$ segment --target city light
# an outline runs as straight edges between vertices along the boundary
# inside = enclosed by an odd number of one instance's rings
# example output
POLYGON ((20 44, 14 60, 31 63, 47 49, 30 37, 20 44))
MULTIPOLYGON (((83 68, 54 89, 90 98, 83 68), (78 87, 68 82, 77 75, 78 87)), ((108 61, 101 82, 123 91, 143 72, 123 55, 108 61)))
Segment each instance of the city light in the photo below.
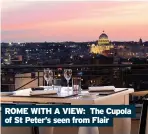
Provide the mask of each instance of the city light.
POLYGON ((9 46, 10 45, 13 43, 9 42, 9 46))

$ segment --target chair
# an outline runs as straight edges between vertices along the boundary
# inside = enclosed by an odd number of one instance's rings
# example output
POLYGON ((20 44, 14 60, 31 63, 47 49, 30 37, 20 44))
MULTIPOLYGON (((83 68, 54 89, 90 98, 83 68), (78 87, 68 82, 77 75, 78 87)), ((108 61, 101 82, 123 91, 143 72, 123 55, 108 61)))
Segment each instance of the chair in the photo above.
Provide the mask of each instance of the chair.
POLYGON ((143 100, 143 105, 141 115, 140 126, 139 130, 139 134, 148 134, 148 97, 143 100))

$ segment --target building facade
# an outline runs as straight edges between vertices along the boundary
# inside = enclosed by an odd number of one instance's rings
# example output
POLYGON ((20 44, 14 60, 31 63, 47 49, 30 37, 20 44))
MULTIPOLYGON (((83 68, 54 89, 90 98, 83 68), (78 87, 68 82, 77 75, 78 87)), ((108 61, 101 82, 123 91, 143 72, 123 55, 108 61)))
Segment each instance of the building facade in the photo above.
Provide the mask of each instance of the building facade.
POLYGON ((106 35, 104 31, 103 32, 99 37, 98 42, 97 40, 96 44, 92 44, 90 50, 91 53, 104 55, 105 56, 113 56, 114 51, 113 53, 114 46, 109 40, 107 35, 106 35))

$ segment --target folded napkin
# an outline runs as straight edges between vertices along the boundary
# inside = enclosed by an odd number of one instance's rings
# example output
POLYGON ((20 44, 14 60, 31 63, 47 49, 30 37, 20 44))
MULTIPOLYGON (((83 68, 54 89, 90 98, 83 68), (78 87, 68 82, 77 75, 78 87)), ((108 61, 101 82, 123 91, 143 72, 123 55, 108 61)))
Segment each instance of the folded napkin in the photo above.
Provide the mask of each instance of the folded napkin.
POLYGON ((13 95, 20 96, 30 96, 30 92, 33 90, 30 88, 26 89, 24 89, 15 91, 14 90, 13 95))
POLYGON ((0 92, 0 96, 6 96, 13 95, 13 92, 0 92))
POLYGON ((57 91, 55 90, 35 90, 37 91, 32 91, 31 90, 30 95, 44 95, 49 94, 47 95, 52 94, 57 94, 57 91))
POLYGON ((89 92, 95 92, 100 91, 98 92, 103 91, 115 91, 115 87, 113 86, 100 86, 96 87, 91 87, 87 88, 89 89, 89 92))
POLYGON ((13 95, 18 96, 25 96, 36 95, 49 94, 55 94, 58 92, 55 90, 38 90, 32 91, 32 89, 30 88, 26 89, 24 89, 15 91, 14 90, 13 95))

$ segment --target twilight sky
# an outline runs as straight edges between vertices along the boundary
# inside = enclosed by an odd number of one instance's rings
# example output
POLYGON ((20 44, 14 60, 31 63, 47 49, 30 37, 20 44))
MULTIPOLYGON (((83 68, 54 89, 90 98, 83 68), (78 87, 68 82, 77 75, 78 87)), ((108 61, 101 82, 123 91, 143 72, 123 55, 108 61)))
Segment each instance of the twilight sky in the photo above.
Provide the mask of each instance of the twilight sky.
POLYGON ((88 41, 97 40, 99 36, 102 33, 103 29, 111 41, 120 40, 125 41, 131 40, 138 41, 140 37, 144 40, 148 40, 148 2, 145 1, 141 2, 128 2, 118 1, 111 2, 107 1, 103 2, 104 1, 93 2, 83 1, 79 2, 77 1, 73 2, 51 1, 39 1, 31 0, 33 1, 27 0, 28 1, 22 0, 3 0, 2 3, 1 16, 2 20, 1 22, 2 32, 1 30, 2 41, 7 42, 18 42, 41 41, 88 41))

